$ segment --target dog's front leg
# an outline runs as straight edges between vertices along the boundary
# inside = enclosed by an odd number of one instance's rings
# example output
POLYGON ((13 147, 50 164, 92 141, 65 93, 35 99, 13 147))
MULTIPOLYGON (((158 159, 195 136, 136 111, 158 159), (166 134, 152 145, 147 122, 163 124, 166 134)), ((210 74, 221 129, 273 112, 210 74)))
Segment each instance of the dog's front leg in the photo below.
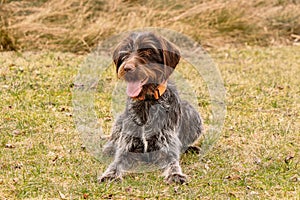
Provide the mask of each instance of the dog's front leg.
POLYGON ((182 184, 186 182, 187 180, 187 176, 184 174, 183 174, 178 160, 173 160, 175 161, 170 162, 167 167, 166 167, 164 172, 165 178, 165 180, 168 184, 173 183, 180 183, 182 184))
POLYGON ((122 114, 121 116, 119 116, 114 124, 111 135, 109 139, 106 144, 105 144, 103 148, 103 152, 101 152, 105 155, 103 156, 107 156, 111 157, 115 156, 117 144, 118 139, 121 137, 123 123, 124 117, 122 114))
POLYGON ((111 163, 104 173, 99 177, 98 178, 98 182, 101 182, 122 180, 122 169, 117 165, 118 164, 114 162, 112 163, 111 163))
POLYGON ((128 164, 128 159, 127 152, 120 150, 119 149, 116 153, 114 161, 110 164, 106 170, 98 179, 99 182, 112 181, 116 180, 118 181, 122 180, 122 175, 128 164))
MULTIPOLYGON (((169 147, 167 152, 166 153, 167 160, 167 164, 164 170, 165 181, 170 184, 171 183, 180 183, 182 184, 186 182, 187 181, 187 177, 184 173, 183 175, 179 162, 180 158, 180 142, 176 141, 173 141, 169 147)), ((176 140, 175 137, 174 140, 176 140)))

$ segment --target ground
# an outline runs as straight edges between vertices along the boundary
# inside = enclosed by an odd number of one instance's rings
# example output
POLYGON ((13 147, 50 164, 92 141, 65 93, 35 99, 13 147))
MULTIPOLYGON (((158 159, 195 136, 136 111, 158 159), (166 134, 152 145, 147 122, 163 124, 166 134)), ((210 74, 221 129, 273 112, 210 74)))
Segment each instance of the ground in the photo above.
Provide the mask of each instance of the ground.
MULTIPOLYGON (((74 124, 72 101, 73 82, 84 56, 67 53, 39 52, 5 52, 0 54, 0 132, 1 136, 0 151, 0 199, 170 199, 300 199, 299 151, 300 147, 300 100, 299 96, 300 74, 300 46, 283 46, 281 47, 247 47, 236 49, 214 51, 210 53, 222 75, 227 93, 226 100, 227 108, 226 121, 220 138, 216 145, 200 161, 198 156, 193 154, 183 155, 181 162, 183 170, 189 177, 188 185, 166 185, 158 170, 152 173, 135 173, 126 175, 123 181, 110 184, 96 182, 97 177, 107 166, 99 162, 86 149, 74 124)), ((112 66, 101 79, 97 90, 95 107, 100 121, 104 123, 103 130, 108 133, 113 120, 110 110, 110 89, 116 80, 112 66)), ((199 108, 205 123, 209 123, 209 99, 204 86, 199 86, 198 91, 203 91, 203 95, 197 93, 199 108)), ((178 70, 183 70, 183 64, 178 70)))

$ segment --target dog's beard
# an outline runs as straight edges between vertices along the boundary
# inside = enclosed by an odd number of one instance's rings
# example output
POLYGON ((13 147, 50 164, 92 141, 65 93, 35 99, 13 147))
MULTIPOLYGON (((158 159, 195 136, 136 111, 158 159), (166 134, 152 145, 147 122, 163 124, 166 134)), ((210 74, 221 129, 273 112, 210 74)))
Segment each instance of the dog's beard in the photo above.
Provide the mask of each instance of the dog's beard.
POLYGON ((125 74, 124 78, 127 84, 127 87, 126 92, 129 97, 133 98, 147 94, 149 95, 155 91, 155 87, 164 82, 165 80, 164 74, 163 65, 157 64, 158 63, 154 64, 141 65, 136 68, 134 72, 128 73, 125 74))

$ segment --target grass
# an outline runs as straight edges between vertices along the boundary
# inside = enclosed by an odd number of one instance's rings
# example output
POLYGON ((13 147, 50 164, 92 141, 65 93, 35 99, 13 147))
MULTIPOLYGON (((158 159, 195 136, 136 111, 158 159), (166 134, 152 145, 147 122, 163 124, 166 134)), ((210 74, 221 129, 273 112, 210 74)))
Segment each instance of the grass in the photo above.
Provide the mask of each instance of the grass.
MULTIPOLYGON (((160 176, 160 172, 128 174, 121 183, 107 184, 97 184, 96 178, 106 166, 98 162, 84 147, 73 122, 72 91, 74 78, 85 57, 69 53, 35 52, 2 52, 0 58, 0 132, 1 136, 0 151, 0 199, 300 199, 299 149, 300 111, 299 93, 300 47, 296 46, 267 47, 252 47, 215 51, 211 53, 223 76, 227 93, 227 112, 226 121, 221 138, 211 151, 200 162, 197 155, 190 154, 184 155, 181 160, 183 170, 189 177, 189 185, 166 185, 160 176)), ((116 80, 112 69, 108 69, 100 80, 97 95, 96 109, 99 119, 105 121, 108 130, 112 123, 109 100, 110 89, 116 80)), ((209 99, 207 95, 202 95, 199 101, 202 106, 200 109, 206 124, 209 119, 209 99)), ((205 87, 199 89, 205 93, 205 87)))
POLYGON ((146 27, 156 27, 167 28, 188 35, 198 42, 205 46, 212 47, 221 47, 225 45, 236 46, 253 45, 266 46, 270 45, 300 43, 294 41, 293 35, 300 36, 300 11, 299 0, 256 0, 252 1, 242 0, 238 1, 232 0, 183 1, 173 0, 164 1, 152 0, 145 1, 125 0, 110 1, 70 0, 41 0, 29 1, 1 0, 0 5, 0 50, 8 50, 12 48, 22 50, 50 49, 56 51, 89 52, 97 45, 98 41, 115 34, 130 30, 146 27))
MULTIPOLYGON (((299 82, 300 67, 299 43, 300 27, 299 2, 294 0, 217 1, 213 0, 195 2, 191 0, 182 2, 176 0, 160 1, 154 0, 137 2, 133 0, 103 1, 73 0, 52 0, 30 1, 1 0, 0 5, 0 51, 20 50, 17 52, 3 52, 0 56, 0 136, 0 199, 300 199, 299 147, 300 135, 300 119, 299 82), (88 152, 74 124, 72 100, 73 81, 85 56, 66 52, 86 53, 91 51, 98 42, 116 33, 149 26, 168 28, 190 36, 207 48, 212 48, 212 55, 222 74, 227 92, 227 116, 221 138, 200 162, 198 156, 191 154, 183 155, 181 161, 183 170, 190 178, 188 185, 166 185, 158 172, 127 175, 121 183, 107 184, 98 184, 95 179, 106 167, 88 152), (280 46, 286 44, 295 44, 295 46, 280 46)), ((96 115, 103 124, 103 130, 108 134, 113 120, 113 114, 110 110, 112 97, 110 95, 116 81, 114 71, 111 66, 100 79, 95 96, 96 115)), ((194 80, 193 71, 188 71, 187 64, 183 62, 177 69, 194 90, 206 125, 210 122, 210 99, 204 82, 194 80)))

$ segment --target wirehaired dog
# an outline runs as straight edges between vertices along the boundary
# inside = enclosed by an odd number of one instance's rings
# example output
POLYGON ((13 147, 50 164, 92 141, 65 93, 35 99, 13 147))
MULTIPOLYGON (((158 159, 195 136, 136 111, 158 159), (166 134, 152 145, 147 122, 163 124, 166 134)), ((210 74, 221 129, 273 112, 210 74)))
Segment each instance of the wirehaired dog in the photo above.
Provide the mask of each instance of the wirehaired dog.
POLYGON ((171 43, 165 39, 151 32, 136 32, 131 34, 120 43, 116 48, 113 54, 113 60, 116 67, 116 71, 118 78, 125 80, 127 87, 126 91, 128 98, 125 111, 117 119, 113 127, 112 134, 103 149, 104 153, 114 156, 114 160, 98 180, 101 182, 109 180, 121 179, 123 173, 133 167, 135 162, 141 161, 158 165, 163 168, 166 182, 170 183, 175 182, 180 183, 184 183, 187 179, 185 174, 183 174, 179 163, 180 155, 184 151, 197 140, 203 131, 202 121, 198 113, 188 102, 181 100, 177 91, 174 85, 169 83, 168 79, 177 65, 180 59, 180 54, 177 48, 171 43))

